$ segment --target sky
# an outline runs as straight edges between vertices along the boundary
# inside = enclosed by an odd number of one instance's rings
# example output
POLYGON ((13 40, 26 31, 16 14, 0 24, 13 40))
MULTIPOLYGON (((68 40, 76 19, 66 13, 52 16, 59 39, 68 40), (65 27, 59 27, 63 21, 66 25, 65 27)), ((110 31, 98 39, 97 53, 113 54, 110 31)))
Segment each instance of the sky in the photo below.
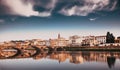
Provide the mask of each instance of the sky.
POLYGON ((120 0, 0 0, 0 41, 20 40, 33 39, 42 39, 57 38, 57 35, 60 33, 62 37, 69 38, 69 36, 75 35, 84 36, 93 35, 97 36, 102 35, 106 35, 106 34, 108 31, 112 33, 116 37, 120 36, 120 12, 120 0))

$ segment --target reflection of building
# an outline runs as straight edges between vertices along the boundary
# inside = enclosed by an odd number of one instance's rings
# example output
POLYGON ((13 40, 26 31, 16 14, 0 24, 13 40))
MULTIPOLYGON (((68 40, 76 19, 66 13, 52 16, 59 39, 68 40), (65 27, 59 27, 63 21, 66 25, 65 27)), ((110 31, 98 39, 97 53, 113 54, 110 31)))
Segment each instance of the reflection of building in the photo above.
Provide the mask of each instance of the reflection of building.
POLYGON ((64 53, 62 53, 58 54, 59 63, 60 62, 64 62, 68 57, 68 55, 64 53))
POLYGON ((67 53, 63 52, 55 52, 57 53, 52 53, 49 58, 52 59, 60 61, 58 62, 60 63, 61 62, 65 62, 66 60, 69 56, 67 53))
POLYGON ((42 59, 47 57, 47 53, 43 52, 44 53, 41 53, 38 55, 34 57, 33 58, 33 59, 38 60, 42 59))
POLYGON ((73 63, 77 64, 85 62, 84 61, 84 60, 82 56, 80 55, 74 55, 76 54, 70 56, 70 62, 73 63))
MULTIPOLYGON (((89 52, 91 51, 84 52, 86 51, 82 52, 75 52, 71 51, 73 52, 59 51, 61 52, 42 52, 37 55, 36 55, 32 58, 36 60, 40 59, 45 58, 59 61, 60 62, 65 62, 66 60, 67 59, 68 59, 70 63, 78 64, 86 62, 94 62, 92 61, 97 62, 101 62, 108 63, 109 68, 112 68, 114 66, 116 59, 120 59, 120 52, 89 52)), ((18 59, 23 58, 31 58, 31 55, 33 55, 37 52, 34 50, 27 50, 23 52, 21 52, 23 53, 17 56, 14 56, 15 60, 17 57, 18 59)), ((3 50, 5 51, 0 51, 0 57, 1 55, 0 59, 11 56, 13 56, 16 51, 14 52, 15 51, 7 52, 7 50, 3 50)))
POLYGON ((114 67, 116 59, 115 57, 107 57, 107 61, 109 68, 110 68, 114 67))
POLYGON ((0 53, 0 57, 7 57, 5 58, 12 56, 13 56, 17 53, 16 52, 15 50, 9 51, 11 50, 2 50, 0 53))

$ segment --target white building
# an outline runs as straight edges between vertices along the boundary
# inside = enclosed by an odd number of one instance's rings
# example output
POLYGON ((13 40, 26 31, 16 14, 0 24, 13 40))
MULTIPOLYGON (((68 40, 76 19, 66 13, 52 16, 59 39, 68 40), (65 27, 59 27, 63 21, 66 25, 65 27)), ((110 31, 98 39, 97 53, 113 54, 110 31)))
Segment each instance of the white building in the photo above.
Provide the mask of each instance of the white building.
POLYGON ((58 38, 56 39, 52 39, 48 40, 50 41, 50 46, 53 47, 64 47, 68 46, 68 40, 64 39, 66 38, 60 37, 60 34, 58 34, 58 38))
POLYGON ((69 44, 72 46, 81 46, 82 45, 82 41, 86 38, 82 37, 78 36, 79 35, 75 35, 70 37, 69 38, 69 44))
POLYGON ((90 36, 92 35, 88 36, 84 36, 80 37, 81 36, 73 35, 75 36, 71 36, 69 39, 70 46, 96 46, 100 44, 105 44, 106 42, 106 36, 90 36))
POLYGON ((83 41, 82 42, 82 46, 95 46, 97 42, 95 38, 95 36, 85 36, 83 41))
POLYGON ((44 40, 38 39, 33 39, 32 41, 32 45, 34 45, 45 46, 45 44, 46 44, 44 40))
POLYGON ((106 36, 97 36, 95 37, 97 41, 98 46, 100 44, 105 44, 106 42, 106 36))
POLYGON ((44 40, 45 42, 45 44, 48 48, 50 45, 50 41, 48 40, 44 40))

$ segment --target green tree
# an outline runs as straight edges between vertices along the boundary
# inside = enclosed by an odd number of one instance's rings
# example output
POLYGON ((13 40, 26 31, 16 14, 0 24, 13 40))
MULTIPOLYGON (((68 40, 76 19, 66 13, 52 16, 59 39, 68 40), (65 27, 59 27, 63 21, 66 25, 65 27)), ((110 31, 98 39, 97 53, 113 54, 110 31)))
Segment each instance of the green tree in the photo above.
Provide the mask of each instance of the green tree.
POLYGON ((115 36, 114 38, 113 34, 111 34, 111 43, 114 43, 115 41, 115 36))
POLYGON ((106 43, 114 43, 115 38, 112 33, 108 32, 107 31, 106 39, 106 43))

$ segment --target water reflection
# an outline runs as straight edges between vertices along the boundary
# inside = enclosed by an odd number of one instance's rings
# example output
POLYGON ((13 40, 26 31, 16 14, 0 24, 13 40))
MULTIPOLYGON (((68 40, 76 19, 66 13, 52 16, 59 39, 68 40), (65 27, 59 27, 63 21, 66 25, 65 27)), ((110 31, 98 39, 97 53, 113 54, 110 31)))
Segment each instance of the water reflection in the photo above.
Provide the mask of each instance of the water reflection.
POLYGON ((109 68, 115 67, 114 66, 116 59, 115 57, 107 57, 107 61, 109 68))
MULTIPOLYGON (((114 67, 117 59, 120 59, 120 52, 99 52, 95 51, 97 52, 89 51, 78 52, 72 51, 71 52, 65 51, 61 51, 57 52, 59 51, 49 52, 45 51, 47 52, 41 52, 31 57, 29 56, 22 56, 20 55, 15 57, 9 60, 19 59, 30 58, 31 58, 36 61, 38 60, 47 59, 52 60, 50 61, 54 60, 58 61, 60 64, 65 62, 68 61, 69 63, 70 64, 81 65, 85 63, 95 62, 96 63, 102 63, 107 64, 109 69, 115 68, 114 67)), ((0 59, 3 60, 5 59, 0 59)))

